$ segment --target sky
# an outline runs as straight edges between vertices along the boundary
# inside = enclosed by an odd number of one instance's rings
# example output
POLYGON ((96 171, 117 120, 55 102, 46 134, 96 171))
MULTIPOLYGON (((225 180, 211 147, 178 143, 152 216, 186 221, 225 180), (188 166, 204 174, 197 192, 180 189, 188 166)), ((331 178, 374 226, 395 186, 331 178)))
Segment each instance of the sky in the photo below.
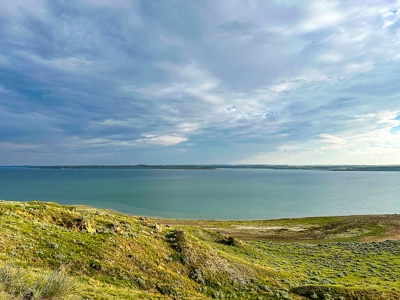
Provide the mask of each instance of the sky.
POLYGON ((0 165, 136 164, 400 164, 400 1, 306 1, 182 0, 178 1, 74 0, 2 0, 0 4, 0 165))

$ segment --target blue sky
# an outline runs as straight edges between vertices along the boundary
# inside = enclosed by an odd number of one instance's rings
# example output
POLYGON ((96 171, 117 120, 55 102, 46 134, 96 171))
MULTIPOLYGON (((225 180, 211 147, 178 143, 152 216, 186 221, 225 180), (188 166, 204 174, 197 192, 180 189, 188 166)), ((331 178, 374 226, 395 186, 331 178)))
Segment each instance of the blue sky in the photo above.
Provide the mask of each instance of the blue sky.
POLYGON ((223 163, 307 164, 400 164, 400 1, 386 1, 154 1, 96 0, 76 1, 5 0, 0 2, 0 165, 105 164, 200 164, 223 163))

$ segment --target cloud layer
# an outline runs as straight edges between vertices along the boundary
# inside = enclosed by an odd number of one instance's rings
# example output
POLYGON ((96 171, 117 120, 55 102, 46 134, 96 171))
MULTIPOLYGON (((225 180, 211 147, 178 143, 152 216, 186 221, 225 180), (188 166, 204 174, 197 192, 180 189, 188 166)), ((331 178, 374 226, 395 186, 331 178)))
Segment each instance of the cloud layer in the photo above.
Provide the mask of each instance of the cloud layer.
POLYGON ((400 20, 400 1, 118 1, 31 1, 8 0, 0 2, 0 165, 23 164, 193 164, 216 163, 325 164, 400 164, 400 88, 400 20))

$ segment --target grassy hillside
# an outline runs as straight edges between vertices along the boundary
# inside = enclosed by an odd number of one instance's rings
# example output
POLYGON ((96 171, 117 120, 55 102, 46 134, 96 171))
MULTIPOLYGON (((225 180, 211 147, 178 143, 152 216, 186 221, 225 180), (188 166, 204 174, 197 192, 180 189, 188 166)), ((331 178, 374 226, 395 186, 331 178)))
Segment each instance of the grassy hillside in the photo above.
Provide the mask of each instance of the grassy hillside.
POLYGON ((65 298, 86 299, 400 299, 400 246, 399 237, 400 217, 395 215, 310 218, 261 221, 192 221, 151 219, 120 214, 111 211, 79 206, 63 206, 53 203, 0 201, 0 299, 19 299, 28 290, 34 290, 36 299, 61 299, 65 298), (36 291, 45 274, 57 274, 77 284, 69 285, 71 292, 58 296, 42 296, 36 291), (8 289, 3 275, 11 266, 14 271, 23 274, 24 281, 19 289, 8 289))

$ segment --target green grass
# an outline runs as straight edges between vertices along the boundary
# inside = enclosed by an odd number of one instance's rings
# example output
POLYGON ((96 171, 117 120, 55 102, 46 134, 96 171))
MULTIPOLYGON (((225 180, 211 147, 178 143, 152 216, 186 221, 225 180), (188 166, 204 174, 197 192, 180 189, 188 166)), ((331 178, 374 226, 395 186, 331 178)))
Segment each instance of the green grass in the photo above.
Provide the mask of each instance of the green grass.
MULTIPOLYGON (((109 211, 81 206, 64 206, 53 203, 0 201, 0 267, 12 264, 14 269, 24 273, 25 284, 12 279, 12 284, 26 290, 26 282, 32 282, 29 287, 34 287, 37 298, 41 292, 43 299, 67 299, 73 294, 78 299, 225 299, 307 299, 328 297, 348 299, 400 299, 399 285, 400 277, 400 241, 392 241, 369 243, 359 243, 364 239, 382 238, 395 228, 398 220, 394 217, 351 216, 255 221, 203 221, 161 220, 130 216, 109 211), (69 291, 64 296, 56 291, 69 291), (302 231, 292 231, 291 229, 301 227, 302 231), (62 273, 52 272, 61 268, 62 273)), ((0 288, 0 300, 15 294, 9 292, 5 279, 0 288)))

